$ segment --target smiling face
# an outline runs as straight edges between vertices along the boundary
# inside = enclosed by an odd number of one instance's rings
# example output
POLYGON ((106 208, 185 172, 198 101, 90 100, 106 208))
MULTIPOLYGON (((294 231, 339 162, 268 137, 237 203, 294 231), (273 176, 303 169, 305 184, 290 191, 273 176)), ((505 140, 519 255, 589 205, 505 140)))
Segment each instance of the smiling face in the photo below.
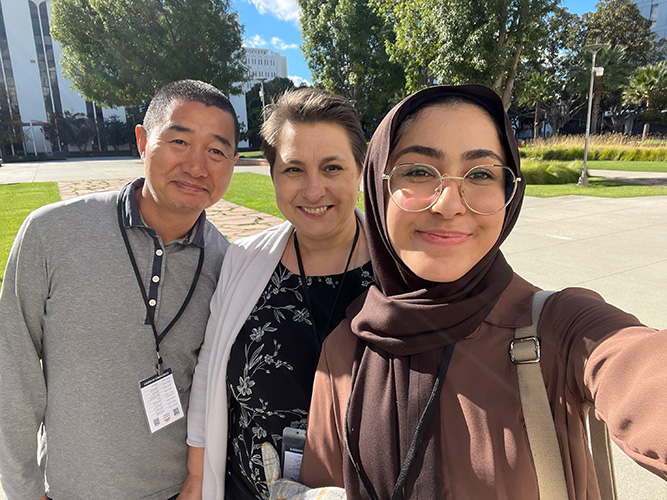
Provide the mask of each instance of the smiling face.
POLYGON ((336 124, 324 122, 312 123, 295 123, 287 122, 280 131, 276 151, 276 157, 273 168, 273 180, 275 188, 277 205, 283 215, 295 226, 300 241, 307 239, 322 241, 340 236, 355 226, 354 210, 356 203, 361 174, 355 160, 348 136, 343 128, 336 124))
MULTIPOLYGON (((387 231, 393 248, 402 261, 420 278, 434 282, 452 282, 464 276, 493 246, 501 234, 506 209, 491 215, 479 215, 468 209, 460 197, 458 180, 445 180, 442 194, 433 206, 422 212, 406 212, 389 200, 389 196, 385 193, 387 231)), ((455 104, 451 105, 436 105, 421 111, 409 128, 404 132, 391 154, 387 172, 399 163, 425 163, 433 166, 443 175, 462 176, 474 166, 485 164, 506 164, 505 153, 494 122, 484 111, 471 104, 455 104)))
POLYGON ((145 219, 154 219, 157 214, 162 218, 195 220, 203 210, 220 200, 229 185, 234 165, 234 121, 230 114, 215 106, 207 106, 198 102, 177 100, 173 105, 170 112, 149 132, 142 126, 137 126, 136 131, 138 149, 145 167, 146 180, 141 193, 140 207, 145 219))

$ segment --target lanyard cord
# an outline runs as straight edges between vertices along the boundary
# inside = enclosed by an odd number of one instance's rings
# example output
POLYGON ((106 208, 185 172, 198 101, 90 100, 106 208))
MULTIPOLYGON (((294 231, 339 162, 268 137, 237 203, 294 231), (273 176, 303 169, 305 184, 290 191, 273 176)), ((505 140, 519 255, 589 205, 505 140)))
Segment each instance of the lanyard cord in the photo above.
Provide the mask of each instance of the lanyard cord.
MULTIPOLYGON (((434 385, 426 406, 417 425, 411 444, 404 460, 391 496, 391 500, 399 500, 402 496, 402 491, 409 472, 414 460, 417 451, 422 441, 427 426, 431 418, 440 394, 453 352, 455 344, 448 344, 445 349, 441 361, 436 381, 434 385)), ((345 443, 348 455, 352 464, 360 479, 365 490, 372 500, 378 500, 377 494, 361 465, 355 461, 349 442, 349 436, 348 417, 351 399, 358 373, 355 371, 352 383, 345 414, 345 443)))
MULTIPOLYGON (((319 337, 313 312, 312 304, 308 288, 306 284, 306 276, 299 247, 296 230, 294 232, 294 246, 301 278, 301 282, 307 307, 309 311, 312 322, 312 326, 319 352, 322 341, 319 337)), ((355 216, 356 225, 356 229, 351 249, 349 253, 343 275, 339 284, 335 298, 324 330, 325 336, 328 332, 329 328, 343 285, 350 263, 360 235, 360 227, 358 219, 355 216)))
POLYGON ((161 334, 158 334, 154 321, 154 317, 149 306, 147 294, 132 250, 122 218, 122 208, 121 197, 120 193, 117 202, 117 207, 118 221, 121 234, 141 292, 155 340, 157 360, 156 371, 158 375, 162 375, 162 367, 163 361, 160 352, 159 345, 181 316, 185 310, 191 299, 201 274, 204 260, 204 247, 200 248, 198 263, 193 280, 187 295, 178 312, 161 334))

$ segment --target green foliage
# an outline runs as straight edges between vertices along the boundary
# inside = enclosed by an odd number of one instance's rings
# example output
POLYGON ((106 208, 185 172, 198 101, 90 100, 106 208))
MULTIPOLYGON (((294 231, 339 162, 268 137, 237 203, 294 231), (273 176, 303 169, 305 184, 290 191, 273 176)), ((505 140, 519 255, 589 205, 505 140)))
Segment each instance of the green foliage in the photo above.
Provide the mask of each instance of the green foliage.
POLYGON ((82 113, 72 113, 66 110, 62 115, 58 114, 54 114, 53 123, 48 124, 44 127, 45 135, 52 143, 66 145, 71 144, 76 146, 82 154, 85 150, 87 145, 96 135, 95 123, 82 113))
POLYGON ((369 2, 373 9, 392 27, 393 35, 385 40, 385 47, 392 61, 398 62, 403 66, 405 81, 405 93, 411 93, 436 83, 435 72, 431 69, 431 65, 438 55, 439 43, 436 27, 439 21, 434 7, 437 2, 430 0, 370 0, 369 2))
POLYGON ((623 89, 623 98, 626 103, 632 103, 637 105, 643 110, 641 116, 645 123, 643 138, 646 138, 649 123, 663 124, 667 123, 667 82, 667 63, 662 61, 654 65, 650 64, 644 67, 637 69, 630 79, 628 83, 623 89))
POLYGON ((47 183, 33 183, 0 185, 0 282, 4 274, 7 258, 17 232, 26 216, 35 209, 43 205, 55 202, 60 200, 60 196, 57 183, 51 182, 47 183))
POLYGON ((596 11, 582 15, 583 27, 582 38, 588 43, 605 43, 611 46, 625 47, 626 58, 635 68, 659 61, 666 57, 664 40, 660 40, 658 36, 651 31, 651 21, 642 16, 636 2, 629 0, 601 0, 597 5, 596 11))
POLYGON ((126 122, 121 121, 118 117, 114 115, 104 120, 104 128, 107 144, 113 147, 115 151, 120 146, 128 144, 135 140, 134 128, 134 124, 128 121, 126 122))
POLYGON ((560 162, 553 162, 530 159, 528 160, 522 160, 521 169, 526 179, 526 184, 559 184, 576 183, 581 174, 582 166, 581 162, 574 162, 567 164, 560 162))
POLYGON ((572 196, 592 196, 597 197, 620 198, 651 196, 667 196, 667 186, 649 186, 639 185, 608 179, 589 177, 589 187, 578 186, 576 183, 555 185, 528 185, 526 191, 526 196, 543 197, 572 196))
MULTIPOLYGON (((589 160, 639 161, 667 162, 667 148, 646 148, 636 147, 632 148, 628 147, 622 148, 609 147, 605 148, 595 147, 597 148, 589 148, 588 155, 589 160)), ((583 160, 584 152, 584 148, 577 146, 555 146, 547 147, 545 146, 535 147, 528 146, 520 149, 520 153, 523 158, 539 158, 545 160, 559 160, 564 161, 583 160)))
MULTIPOLYGON (((262 102, 260 94, 261 88, 261 84, 257 82, 246 94, 246 103, 248 123, 247 138, 250 148, 259 149, 261 144, 260 129, 263 122, 263 117, 262 102)), ((276 98, 287 90, 295 88, 294 84, 290 78, 277 77, 272 80, 264 82, 264 102, 266 106, 272 103, 276 98)))
POLYGON ((0 153, 9 145, 21 142, 23 134, 18 113, 13 114, 10 109, 6 91, 4 86, 0 85, 0 149, 0 153))
POLYGON ((303 51, 314 77, 314 86, 342 95, 354 103, 365 126, 367 132, 371 132, 378 120, 389 108, 403 89, 403 71, 399 64, 390 61, 385 48, 394 35, 389 24, 372 10, 367 0, 297 0, 301 8, 301 22, 303 41, 303 51))
POLYGON ((241 32, 236 13, 232 11, 228 0, 54 0, 52 4, 52 35, 59 42, 63 52, 61 63, 67 78, 73 82, 73 87, 89 100, 108 107, 123 106, 137 106, 148 101, 157 89, 171 81, 188 78, 206 81, 228 93, 235 89, 234 85, 245 78, 241 32))

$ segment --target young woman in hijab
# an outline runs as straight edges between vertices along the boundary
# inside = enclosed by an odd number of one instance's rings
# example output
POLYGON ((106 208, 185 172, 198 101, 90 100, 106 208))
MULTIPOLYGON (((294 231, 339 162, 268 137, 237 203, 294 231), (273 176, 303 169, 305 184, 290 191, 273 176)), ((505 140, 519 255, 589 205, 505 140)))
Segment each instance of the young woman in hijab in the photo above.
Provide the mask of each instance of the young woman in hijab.
POLYGON ((356 207, 362 167, 367 145, 356 110, 347 99, 324 91, 308 88, 287 92, 268 108, 268 117, 262 128, 263 152, 269 163, 278 207, 288 222, 231 245, 224 259, 218 286, 211 302, 211 314, 195 373, 188 417, 189 478, 180 498, 203 498, 207 500, 227 498, 235 500, 268 498, 260 447, 266 441, 280 451, 284 428, 305 430, 312 386, 322 342, 344 317, 347 306, 373 283, 368 251, 361 222, 363 215, 356 207))
MULTIPOLYGON (((524 193, 524 180, 519 167, 519 156, 509 121, 498 96, 485 86, 469 85, 431 87, 406 98, 382 121, 370 144, 365 167, 366 230, 377 284, 350 306, 347 317, 325 342, 315 381, 301 479, 306 486, 344 486, 349 499, 540 499, 537 476, 525 425, 516 367, 507 352, 516 328, 530 325, 533 294, 539 289, 514 273, 499 249, 517 221, 524 193)), ((646 328, 634 317, 607 304, 593 291, 571 288, 553 294, 545 304, 538 324, 542 371, 564 468, 563 488, 571 500, 601 498, 586 436, 586 416, 590 407, 607 423, 612 439, 632 458, 659 475, 667 472, 667 428, 665 421, 667 398, 667 332, 646 328)))

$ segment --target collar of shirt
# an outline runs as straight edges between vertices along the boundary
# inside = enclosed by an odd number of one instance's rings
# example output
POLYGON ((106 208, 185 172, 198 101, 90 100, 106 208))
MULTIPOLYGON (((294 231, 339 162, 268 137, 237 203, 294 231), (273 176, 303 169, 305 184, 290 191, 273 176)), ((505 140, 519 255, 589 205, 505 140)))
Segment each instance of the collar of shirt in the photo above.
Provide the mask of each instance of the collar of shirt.
MULTIPOLYGON (((140 211, 138 201, 134 195, 134 191, 143 187, 145 179, 140 177, 123 187, 120 194, 120 203, 122 203, 122 211, 123 223, 126 228, 135 227, 146 228, 152 235, 156 234, 154 230, 145 224, 140 211)), ((206 219, 205 211, 202 211, 198 219, 188 233, 182 238, 173 242, 184 245, 188 245, 192 244, 199 247, 204 247, 204 230, 206 219)))

